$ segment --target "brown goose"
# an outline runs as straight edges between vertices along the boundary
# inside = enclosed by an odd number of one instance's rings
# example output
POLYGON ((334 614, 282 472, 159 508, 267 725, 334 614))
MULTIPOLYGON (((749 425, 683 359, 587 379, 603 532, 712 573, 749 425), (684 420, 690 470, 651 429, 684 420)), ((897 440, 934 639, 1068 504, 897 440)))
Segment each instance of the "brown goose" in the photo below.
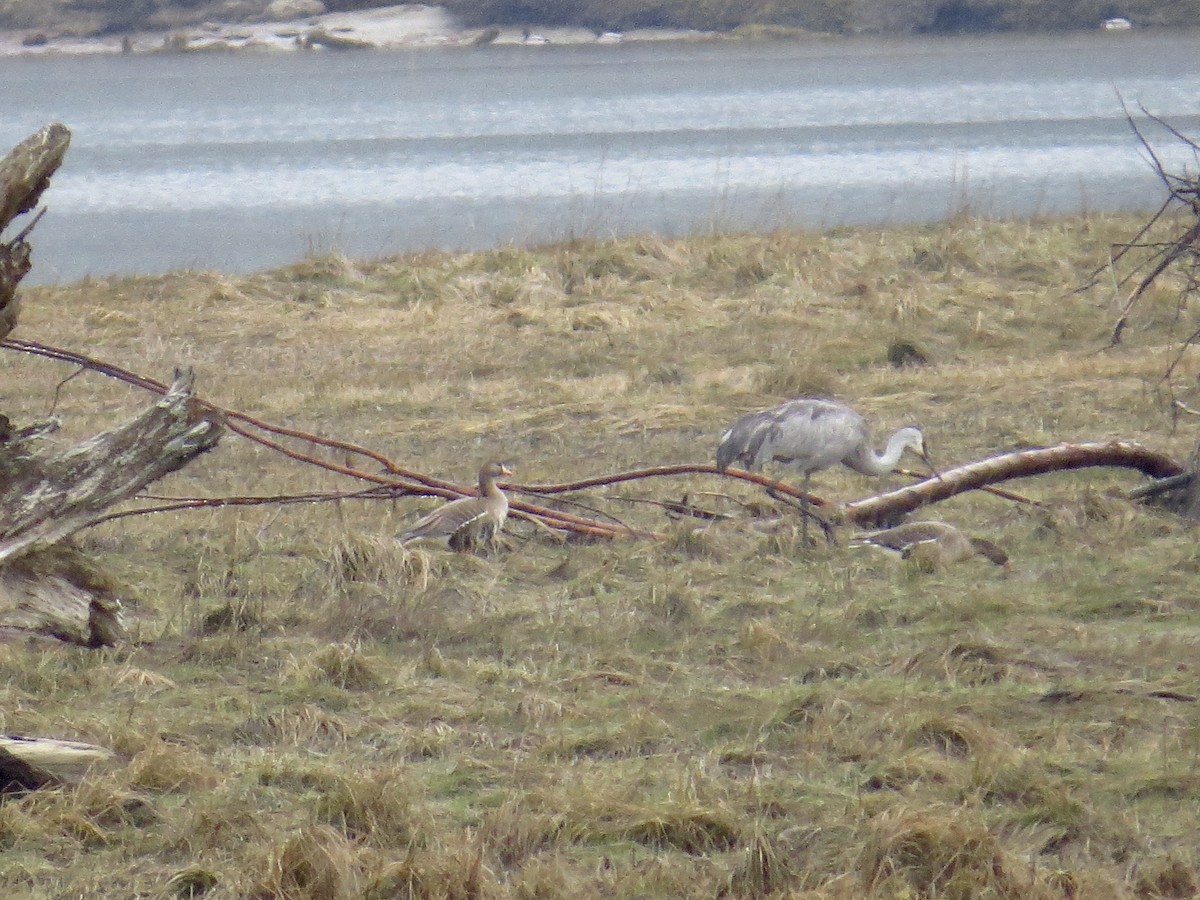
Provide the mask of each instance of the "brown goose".
POLYGON ((509 506, 507 498, 495 483, 496 478, 514 474, 505 464, 492 461, 483 465, 478 474, 478 496, 461 498, 445 504, 418 521, 399 538, 402 544, 418 540, 448 540, 450 547, 456 550, 470 549, 480 543, 493 543, 505 523, 509 506))
POLYGON ((934 567, 952 564, 980 555, 999 566, 1010 570, 1009 556, 1001 548, 991 541, 966 535, 956 527, 945 523, 930 521, 917 521, 878 531, 866 533, 851 540, 851 545, 867 545, 898 553, 905 559, 916 557, 919 561, 927 562, 934 567))

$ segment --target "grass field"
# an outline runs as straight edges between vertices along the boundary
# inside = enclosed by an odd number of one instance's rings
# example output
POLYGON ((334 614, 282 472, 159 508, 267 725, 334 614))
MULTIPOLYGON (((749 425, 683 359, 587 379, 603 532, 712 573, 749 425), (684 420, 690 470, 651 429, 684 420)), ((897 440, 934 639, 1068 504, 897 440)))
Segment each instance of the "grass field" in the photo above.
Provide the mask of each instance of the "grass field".
MULTIPOLYGON (((667 538, 567 545, 513 521, 507 550, 491 557, 398 547, 391 536, 432 505, 426 500, 198 511, 122 519, 79 536, 127 588, 134 641, 102 652, 10 641, 0 646, 0 731, 92 741, 119 755, 75 785, 0 804, 0 895, 9 898, 85 897, 348 898, 588 897, 1037 898, 1192 897, 1200 886, 1199 551, 1193 530, 1172 515, 1122 500, 1136 475, 1096 469, 1006 484, 1040 506, 974 493, 928 512, 1000 543, 1014 559, 1010 575, 980 559, 930 573, 846 546, 804 547, 796 524, 757 529, 741 502, 765 502, 751 487, 706 476, 641 482, 574 498, 667 538), (672 523, 644 499, 684 495, 738 515, 705 529, 672 523)), ((1171 429, 1158 384, 1175 338, 1195 326, 1168 279, 1145 299, 1119 348, 1103 352, 1120 298, 1109 279, 1073 294, 1139 220, 1092 217, 1017 223, 966 220, 920 228, 613 241, 357 262, 330 255, 247 278, 197 272, 29 289, 18 336, 78 350, 166 381, 175 365, 194 365, 201 396, 269 421, 372 447, 404 466, 466 484, 486 456, 506 458, 522 483, 555 482, 647 465, 711 461, 721 429, 737 414, 796 394, 825 393, 857 405, 880 434, 917 421, 943 467, 1018 447, 1122 436, 1186 459, 1196 428, 1171 429), (896 369, 886 358, 897 339, 920 346, 931 365, 896 369)), ((148 395, 88 373, 56 388, 72 369, 11 352, 3 356, 4 412, 21 425, 55 411, 69 440, 109 427, 150 402, 148 395)), ((161 495, 262 494, 352 486, 230 435, 216 451, 153 487, 161 495)), ((869 495, 880 485, 845 469, 817 474, 815 491, 838 500, 869 495)), ((1186 356, 1179 384, 1196 384, 1196 360, 1186 356)))

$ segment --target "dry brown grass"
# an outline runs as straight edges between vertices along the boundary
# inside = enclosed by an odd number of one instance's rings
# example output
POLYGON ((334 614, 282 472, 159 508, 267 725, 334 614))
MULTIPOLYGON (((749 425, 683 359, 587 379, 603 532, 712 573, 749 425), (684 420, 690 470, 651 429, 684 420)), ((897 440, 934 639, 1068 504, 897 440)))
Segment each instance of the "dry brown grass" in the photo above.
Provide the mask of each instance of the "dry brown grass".
MULTIPOLYGON (((0 730, 94 741, 116 749, 118 760, 75 785, 0 805, 0 893, 7 897, 1031 897, 1190 897, 1200 882, 1196 654, 1200 642, 1199 551, 1186 524, 1113 495, 1133 478, 1094 470, 1013 485, 1046 505, 1026 508, 984 495, 956 498, 931 512, 998 541, 1015 559, 1011 576, 981 560, 930 573, 846 547, 804 548, 794 523, 754 529, 742 505, 703 494, 710 490, 762 504, 751 491, 699 476, 616 488, 578 499, 666 535, 661 543, 559 544, 514 522, 507 551, 488 557, 399 549, 390 537, 430 504, 421 500, 175 513, 112 522, 82 536, 126 590, 136 641, 107 651, 1 645, 0 730), (732 522, 668 524, 654 506, 607 501, 607 495, 678 500, 682 493, 740 516, 732 522)), ((330 255, 243 279, 209 273, 86 282, 26 291, 19 336, 82 350, 163 380, 177 364, 195 365, 204 396, 250 415, 370 446, 404 465, 463 483, 488 455, 513 461, 523 482, 558 481, 649 464, 709 461, 722 427, 738 413, 802 391, 853 401, 883 430, 919 421, 943 465, 1022 445, 1121 435, 1183 457, 1195 434, 1171 430, 1155 400, 1176 310, 1168 291, 1148 297, 1122 348, 1104 353, 1115 299, 1102 288, 1070 293, 1137 224, 1133 218, 1013 223, 966 220, 931 227, 666 240, 649 238, 361 262, 330 255), (900 341, 918 347, 931 364, 896 368, 887 360, 900 341)), ((177 495, 266 493, 350 486, 229 436, 217 451, 155 487, 177 495)), ((149 398, 89 374, 66 383, 56 407, 68 439, 96 432, 149 398)), ((4 412, 20 424, 47 414, 67 368, 7 353, 4 412)), ((874 489, 857 474, 831 470, 816 477, 820 493, 848 499, 874 489)))

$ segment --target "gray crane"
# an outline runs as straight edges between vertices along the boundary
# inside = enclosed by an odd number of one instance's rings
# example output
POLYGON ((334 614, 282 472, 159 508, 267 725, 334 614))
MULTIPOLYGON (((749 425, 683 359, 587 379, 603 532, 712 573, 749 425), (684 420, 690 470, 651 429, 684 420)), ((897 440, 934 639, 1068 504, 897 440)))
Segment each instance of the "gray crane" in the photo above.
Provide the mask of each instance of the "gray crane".
POLYGON ((424 539, 448 541, 450 548, 457 550, 469 549, 481 543, 493 545, 506 520, 509 506, 506 496, 494 482, 497 478, 514 474, 505 464, 493 461, 482 465, 478 477, 478 497, 463 497, 442 505, 412 525, 399 539, 402 544, 424 539))
POLYGON ((863 416, 845 404, 823 399, 801 398, 787 401, 771 408, 747 414, 736 420, 721 437, 715 463, 722 474, 734 461, 751 471, 757 471, 770 461, 798 468, 803 475, 804 501, 800 511, 805 515, 803 537, 807 541, 807 520, 810 516, 819 522, 827 535, 831 534, 829 523, 812 511, 808 495, 812 473, 841 463, 862 474, 881 477, 893 470, 906 450, 912 449, 929 465, 922 432, 916 427, 904 427, 892 434, 883 453, 878 455, 871 447, 869 428, 863 416))

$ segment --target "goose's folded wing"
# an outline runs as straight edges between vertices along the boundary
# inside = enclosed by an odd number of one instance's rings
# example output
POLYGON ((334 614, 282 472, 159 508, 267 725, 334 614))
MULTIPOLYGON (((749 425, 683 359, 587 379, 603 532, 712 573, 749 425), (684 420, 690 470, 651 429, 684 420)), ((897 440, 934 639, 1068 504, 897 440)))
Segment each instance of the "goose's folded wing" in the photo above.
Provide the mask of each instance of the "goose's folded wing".
POLYGON ((400 539, 404 542, 421 538, 448 537, 489 514, 487 502, 481 498, 462 498, 440 507, 413 525, 400 539))

